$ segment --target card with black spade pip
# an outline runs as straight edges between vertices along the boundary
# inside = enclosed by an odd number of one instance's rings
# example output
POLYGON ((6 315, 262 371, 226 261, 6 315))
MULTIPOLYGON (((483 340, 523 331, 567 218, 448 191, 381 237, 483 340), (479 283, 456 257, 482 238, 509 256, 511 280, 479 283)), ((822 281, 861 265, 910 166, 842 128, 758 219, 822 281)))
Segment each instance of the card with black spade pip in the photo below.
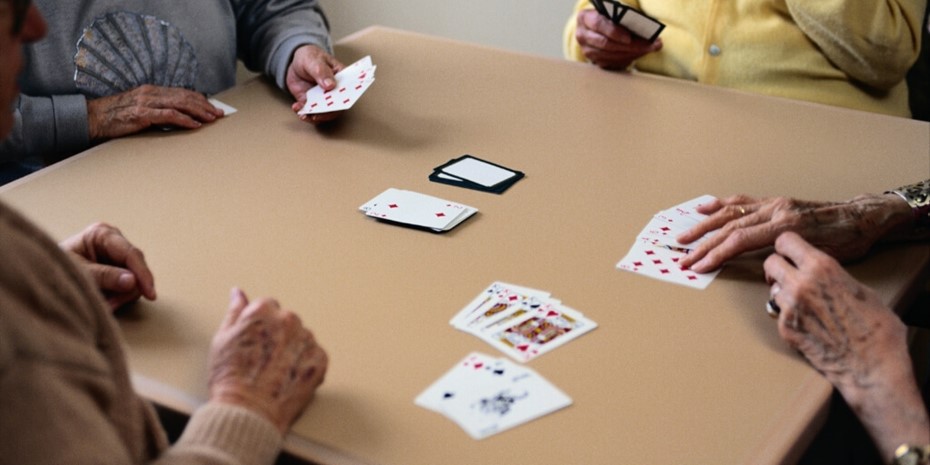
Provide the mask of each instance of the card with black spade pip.
POLYGON ((481 439, 530 421, 570 405, 573 400, 530 368, 520 366, 506 359, 490 357, 479 353, 471 353, 418 396, 415 401, 416 405, 441 413, 456 423, 474 439, 481 439))

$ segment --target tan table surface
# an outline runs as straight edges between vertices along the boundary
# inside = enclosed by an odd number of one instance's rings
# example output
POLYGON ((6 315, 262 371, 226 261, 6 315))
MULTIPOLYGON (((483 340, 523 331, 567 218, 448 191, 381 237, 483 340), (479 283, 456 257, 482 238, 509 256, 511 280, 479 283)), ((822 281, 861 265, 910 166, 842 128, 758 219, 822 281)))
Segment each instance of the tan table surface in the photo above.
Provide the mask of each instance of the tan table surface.
MULTIPOLYGON (((831 390, 829 384, 784 345, 763 309, 767 294, 759 256, 732 263, 703 292, 614 269, 654 213, 702 194, 748 193, 839 200, 927 178, 930 173, 930 129, 925 123, 735 92, 667 79, 602 71, 592 66, 522 55, 382 28, 370 28, 342 41, 336 53, 347 64, 369 53, 378 67, 376 83, 338 125, 320 131, 295 119, 285 95, 258 79, 218 96, 240 112, 198 131, 148 134, 110 142, 2 189, 1 196, 60 239, 98 219, 116 224, 145 251, 156 274, 159 300, 139 305, 121 321, 140 391, 158 402, 188 412, 205 398, 205 360, 209 341, 225 312, 230 286, 239 285, 253 297, 271 295, 298 312, 332 356, 327 381, 289 439, 288 450, 324 463, 473 464, 790 463, 821 423, 831 390), (442 415, 414 406, 414 397, 470 351, 502 355, 477 338, 451 328, 448 319, 495 279, 545 290, 600 323, 600 328, 528 364, 574 399, 572 407, 487 439, 475 442, 442 415), (357 211, 358 206, 388 187, 414 190, 479 207, 481 213, 451 233, 439 235, 377 223, 357 211), (465 152, 526 172, 527 177, 501 196, 428 182, 430 169, 465 152)), ((900 305, 929 260, 926 246, 884 247, 850 269, 893 305, 900 305)))

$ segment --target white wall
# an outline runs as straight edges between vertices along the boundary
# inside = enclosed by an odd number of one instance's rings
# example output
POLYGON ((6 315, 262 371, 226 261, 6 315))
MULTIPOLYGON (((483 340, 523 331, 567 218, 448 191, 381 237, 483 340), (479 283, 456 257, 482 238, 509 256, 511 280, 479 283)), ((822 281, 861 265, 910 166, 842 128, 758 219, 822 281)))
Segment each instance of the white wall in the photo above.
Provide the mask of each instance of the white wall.
POLYGON ((330 22, 333 37, 337 40, 351 33, 372 25, 381 25, 533 54, 554 57, 562 57, 561 37, 563 28, 575 4, 575 0, 522 1, 505 0, 320 0, 330 22))

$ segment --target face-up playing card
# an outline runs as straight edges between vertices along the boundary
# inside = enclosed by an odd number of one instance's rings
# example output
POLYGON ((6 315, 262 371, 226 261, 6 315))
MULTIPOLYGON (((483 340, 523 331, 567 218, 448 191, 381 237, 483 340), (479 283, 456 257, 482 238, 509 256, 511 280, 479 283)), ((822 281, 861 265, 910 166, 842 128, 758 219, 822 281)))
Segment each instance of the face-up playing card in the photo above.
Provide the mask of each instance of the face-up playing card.
POLYGON ((237 109, 215 98, 211 98, 207 100, 215 107, 224 111, 224 116, 228 116, 233 114, 237 112, 237 109))
POLYGON ((514 318, 503 320, 483 333, 483 339, 519 361, 529 361, 596 328, 597 324, 583 316, 581 313, 563 305, 546 304, 532 309, 527 309, 514 318))
POLYGON ((546 292, 499 282, 494 282, 454 316, 449 323, 458 329, 474 334, 520 362, 526 362, 586 333, 597 327, 596 323, 585 317, 582 313, 563 305, 559 300, 553 298, 546 292))
POLYGON ((473 352, 417 397, 416 404, 443 414, 455 422, 475 439, 481 439, 537 418, 572 404, 570 398, 531 369, 516 365, 504 359, 495 359, 473 352))
POLYGON ((319 86, 315 86, 306 92, 306 102, 304 107, 297 113, 301 115, 324 113, 346 110, 352 107, 358 99, 370 86, 374 82, 376 66, 372 65, 370 55, 360 60, 347 67, 335 75, 336 85, 331 91, 325 91, 319 86))
POLYGON ((678 235, 696 225, 708 217, 696 211, 698 207, 712 202, 715 198, 709 195, 704 195, 657 213, 637 237, 633 246, 626 256, 617 263, 616 268, 662 280, 701 289, 705 289, 720 271, 701 274, 685 269, 678 265, 678 261, 711 235, 709 234, 690 244, 681 244, 675 239, 678 235))
POLYGON ((477 212, 476 208, 411 191, 390 188, 358 208, 368 216, 390 222, 424 228, 437 232, 442 232, 450 230, 477 212))

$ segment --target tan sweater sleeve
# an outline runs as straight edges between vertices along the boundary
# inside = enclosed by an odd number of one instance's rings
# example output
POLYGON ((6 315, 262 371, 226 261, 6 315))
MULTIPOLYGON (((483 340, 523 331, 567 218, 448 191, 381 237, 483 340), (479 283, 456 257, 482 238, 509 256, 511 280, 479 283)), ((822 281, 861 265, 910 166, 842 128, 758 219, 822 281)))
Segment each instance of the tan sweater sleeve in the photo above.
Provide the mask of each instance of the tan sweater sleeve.
POLYGON ((194 413, 179 440, 156 460, 150 463, 157 465, 179 464, 222 465, 273 464, 279 452, 282 441, 280 433, 274 425, 263 417, 247 409, 227 404, 208 403, 194 413))
POLYGON ((900 83, 918 57, 920 46, 921 23, 927 0, 816 0, 787 0, 788 9, 801 30, 818 46, 832 63, 856 80, 880 89, 888 89, 900 83))

